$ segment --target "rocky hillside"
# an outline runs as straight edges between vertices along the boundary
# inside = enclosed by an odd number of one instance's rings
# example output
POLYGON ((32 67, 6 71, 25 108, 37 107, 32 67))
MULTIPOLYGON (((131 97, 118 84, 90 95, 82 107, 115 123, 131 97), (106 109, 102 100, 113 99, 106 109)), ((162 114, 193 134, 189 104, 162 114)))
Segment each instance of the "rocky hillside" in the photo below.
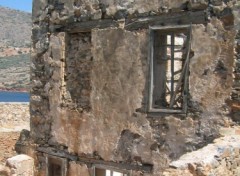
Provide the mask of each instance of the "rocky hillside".
POLYGON ((16 10, 14 10, 0 6, 0 34, 1 32, 0 39, 0 45, 8 47, 6 46, 19 47, 21 48, 26 47, 30 47, 31 31, 31 14, 29 13, 23 12, 16 10))
POLYGON ((31 14, 24 12, 3 7, 0 6, 0 66, 0 75, 1 73, 0 82, 0 90, 29 90, 29 71, 30 59, 31 35, 31 14))

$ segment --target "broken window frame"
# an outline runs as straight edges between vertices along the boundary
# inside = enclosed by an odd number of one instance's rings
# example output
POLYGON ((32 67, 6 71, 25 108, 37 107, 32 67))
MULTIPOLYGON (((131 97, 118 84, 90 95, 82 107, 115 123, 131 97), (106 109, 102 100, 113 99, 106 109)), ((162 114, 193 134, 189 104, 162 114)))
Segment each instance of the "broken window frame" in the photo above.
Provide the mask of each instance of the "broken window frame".
MULTIPOLYGON (((148 108, 148 112, 157 113, 157 112, 162 113, 173 113, 186 114, 187 112, 187 97, 189 86, 189 69, 190 53, 191 47, 192 29, 192 25, 190 24, 191 25, 187 25, 165 26, 150 26, 149 29, 149 72, 150 70, 149 77, 148 108), (170 102, 168 108, 167 106, 158 108, 153 107, 154 85, 154 77, 157 75, 154 75, 154 59, 156 59, 154 55, 155 43, 154 45, 155 40, 154 35, 156 31, 161 32, 167 37, 167 35, 174 35, 182 31, 186 34, 187 34, 186 45, 185 60, 183 57, 184 63, 182 67, 182 71, 178 81, 174 92, 171 92, 171 97, 170 102), (182 105, 179 109, 173 108, 175 101, 177 101, 177 93, 180 92, 182 97, 182 105), (179 91, 180 88, 183 89, 179 91)), ((172 54, 172 47, 171 49, 171 63, 174 62, 174 54, 172 54)), ((171 73, 173 73, 174 69, 175 68, 171 68, 171 73)), ((171 40, 171 46, 172 44, 173 40, 172 42, 171 40)), ((171 39, 172 41, 172 36, 171 39)), ((166 89, 165 92, 166 94, 166 89)))
POLYGON ((50 155, 46 155, 45 157, 46 163, 46 176, 51 176, 51 174, 50 173, 52 168, 51 167, 52 164, 56 165, 60 165, 61 167, 61 175, 57 175, 60 176, 67 176, 67 160, 66 158, 62 158, 55 156, 50 155))
POLYGON ((101 165, 94 165, 93 168, 93 176, 97 176, 96 173, 96 169, 108 170, 111 171, 111 176, 113 176, 113 172, 118 172, 122 174, 124 175, 122 176, 131 176, 130 171, 124 170, 109 166, 101 165))

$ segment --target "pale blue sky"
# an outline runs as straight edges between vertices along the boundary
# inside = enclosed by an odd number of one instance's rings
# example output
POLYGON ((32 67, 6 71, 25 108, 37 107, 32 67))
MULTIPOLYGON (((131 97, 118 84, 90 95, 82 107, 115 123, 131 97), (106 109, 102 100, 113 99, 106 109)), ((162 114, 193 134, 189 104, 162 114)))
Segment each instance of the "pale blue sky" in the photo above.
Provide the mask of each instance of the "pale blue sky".
POLYGON ((0 0, 0 6, 8 7, 14 9, 23 11, 30 12, 32 11, 32 0, 0 0))

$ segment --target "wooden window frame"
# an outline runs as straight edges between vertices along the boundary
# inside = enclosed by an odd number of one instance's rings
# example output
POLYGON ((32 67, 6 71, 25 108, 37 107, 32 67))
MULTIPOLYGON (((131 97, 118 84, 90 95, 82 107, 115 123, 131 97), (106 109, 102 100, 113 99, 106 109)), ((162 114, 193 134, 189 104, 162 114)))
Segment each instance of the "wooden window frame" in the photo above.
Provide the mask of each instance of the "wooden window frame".
POLYGON ((178 25, 174 26, 150 26, 149 29, 149 57, 148 55, 149 61, 149 77, 148 108, 148 112, 151 113, 171 113, 186 114, 187 112, 187 97, 189 86, 189 67, 190 53, 191 47, 192 29, 192 25, 178 25), (180 76, 178 83, 176 87, 177 92, 180 87, 183 87, 182 97, 183 101, 181 109, 175 109, 173 108, 173 104, 176 98, 176 94, 175 91, 171 98, 169 107, 159 108, 153 108, 153 99, 154 93, 153 95, 154 83, 154 33, 155 31, 159 31, 164 33, 168 33, 170 32, 175 33, 179 33, 179 31, 183 31, 187 33, 187 45, 186 43, 187 50, 184 65, 182 69, 183 70, 180 76))

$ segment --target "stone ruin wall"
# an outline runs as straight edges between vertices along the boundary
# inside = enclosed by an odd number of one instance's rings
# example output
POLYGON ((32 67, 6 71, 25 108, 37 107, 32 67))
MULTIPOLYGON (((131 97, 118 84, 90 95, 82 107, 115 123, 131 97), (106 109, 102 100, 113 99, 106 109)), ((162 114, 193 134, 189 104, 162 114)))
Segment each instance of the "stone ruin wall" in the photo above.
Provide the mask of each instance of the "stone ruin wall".
MULTIPOLYGON (((178 159, 181 155, 198 149, 213 141, 219 134, 219 128, 233 124, 230 114, 232 102, 230 96, 232 92, 234 57, 234 43, 236 32, 233 26, 233 16, 231 11, 234 1, 213 1, 209 4, 204 1, 115 1, 99 0, 93 1, 68 1, 60 0, 55 2, 39 1, 34 0, 33 5, 33 45, 31 75, 32 84, 30 108, 31 112, 31 137, 37 146, 37 159, 40 165, 37 169, 41 175, 46 175, 45 154, 59 155, 69 159, 68 175, 87 174, 92 172, 92 164, 112 165, 123 168, 128 168, 133 171, 132 175, 160 175, 169 165, 170 161, 178 159), (148 77, 148 28, 142 28, 138 30, 128 30, 120 25, 106 28, 80 32, 74 31, 74 24, 89 21, 106 20, 133 19, 170 14, 174 15, 186 11, 191 12, 205 10, 206 14, 206 22, 202 24, 195 24, 192 18, 192 50, 194 54, 190 62, 189 89, 189 104, 187 116, 174 114, 152 114, 146 113, 146 108, 148 77), (67 27, 73 25, 72 30, 67 27)), ((162 25, 169 24, 166 20, 162 25)))
POLYGON ((232 114, 233 118, 235 121, 239 121, 240 117, 239 109, 240 105, 240 95, 239 93, 240 89, 239 85, 240 77, 239 78, 240 70, 240 18, 239 5, 238 8, 235 8, 234 13, 235 17, 236 31, 237 32, 235 40, 235 63, 234 76, 234 80, 232 96, 231 96, 233 101, 232 102, 232 114))

